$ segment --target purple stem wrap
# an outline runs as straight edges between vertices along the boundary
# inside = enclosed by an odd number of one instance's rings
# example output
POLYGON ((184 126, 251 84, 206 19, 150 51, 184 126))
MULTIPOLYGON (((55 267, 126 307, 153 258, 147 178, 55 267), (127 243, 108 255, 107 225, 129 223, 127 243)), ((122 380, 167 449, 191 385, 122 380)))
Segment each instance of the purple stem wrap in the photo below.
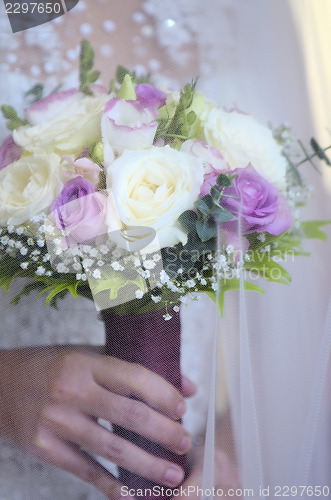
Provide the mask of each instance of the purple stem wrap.
MULTIPOLYGON (((149 313, 122 316, 114 314, 110 309, 101 313, 105 325, 106 337, 106 354, 119 358, 125 361, 138 363, 162 376, 181 391, 180 350, 180 314, 172 311, 172 319, 166 322, 163 316, 166 311, 157 311, 149 313)), ((113 428, 115 433, 152 454, 177 464, 183 468, 187 475, 187 463, 185 455, 177 455, 131 431, 114 425, 113 428)), ((135 489, 151 489, 156 484, 119 467, 120 479, 127 487, 135 489)), ((166 495, 161 496, 158 492, 157 496, 146 496, 145 500, 165 500, 172 496, 166 495)), ((164 486, 164 491, 170 489, 164 486)))

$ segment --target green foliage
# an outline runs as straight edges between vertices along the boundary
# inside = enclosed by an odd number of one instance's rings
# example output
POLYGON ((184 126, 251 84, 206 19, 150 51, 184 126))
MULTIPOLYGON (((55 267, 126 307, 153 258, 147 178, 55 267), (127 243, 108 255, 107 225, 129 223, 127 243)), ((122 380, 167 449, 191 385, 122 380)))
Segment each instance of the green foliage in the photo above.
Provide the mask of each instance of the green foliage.
POLYGON ((327 234, 323 231, 321 229, 323 226, 331 224, 331 220, 315 220, 311 221, 305 221, 301 223, 301 227, 304 233, 304 236, 309 239, 319 239, 324 242, 327 241, 327 234))
POLYGON ((99 78, 100 71, 96 70, 93 70, 94 62, 94 51, 90 43, 86 40, 82 40, 81 44, 80 53, 80 73, 79 71, 80 86, 79 90, 83 93, 87 95, 93 95, 93 94, 89 86, 93 83, 99 78))
POLYGON ((32 96, 32 103, 33 103, 42 99, 43 97, 44 89, 44 85, 40 83, 38 83, 34 85, 24 94, 27 97, 32 96))
POLYGON ((201 214, 205 216, 209 216, 214 204, 211 195, 207 194, 206 194, 195 202, 195 205, 198 210, 201 214))
POLYGON ((205 242, 211 239, 216 237, 217 232, 215 223, 209 218, 208 219, 204 218, 197 220, 196 227, 197 233, 202 242, 205 242))
POLYGON ((4 293, 7 294, 13 281, 17 277, 24 276, 25 272, 20 266, 18 261, 6 254, 3 254, 0 259, 0 288, 4 288, 4 293))
MULTIPOLYGON (((223 316, 225 296, 225 292, 233 290, 240 290, 241 285, 239 279, 223 279, 219 281, 219 288, 218 292, 212 291, 206 291, 207 295, 217 304, 218 310, 221 317, 223 316)), ((248 281, 244 280, 243 283, 243 287, 245 290, 254 291, 259 293, 264 294, 264 290, 260 287, 248 281)))
POLYGON ((37 297, 38 299, 42 294, 48 293, 46 300, 46 305, 50 305, 52 300, 58 295, 62 298, 66 292, 70 292, 74 298, 78 298, 78 294, 77 289, 81 281, 77 281, 74 275, 67 274, 69 275, 63 275, 59 278, 45 277, 36 277, 34 281, 44 283, 44 288, 40 291, 37 297))
POLYGON ((198 218, 197 214, 193 211, 191 210, 187 210, 181 214, 178 219, 178 220, 183 228, 187 233, 194 233, 196 230, 196 225, 198 218))
POLYGON ((155 136, 155 141, 162 138, 166 143, 170 143, 175 148, 179 149, 183 142, 191 138, 198 138, 194 136, 191 137, 192 128, 197 120, 197 116, 194 110, 190 109, 193 102, 197 80, 193 80, 191 84, 186 84, 183 90, 181 90, 178 104, 176 105, 172 103, 161 108, 158 119, 159 124, 155 136))
POLYGON ((233 176, 229 177, 229 175, 222 173, 220 174, 219 174, 216 180, 216 185, 220 187, 222 186, 225 187, 230 187, 232 184, 231 179, 232 179, 236 176, 233 176))
POLYGON ((320 146, 314 138, 311 138, 310 143, 311 146, 317 156, 322 160, 329 166, 331 166, 331 163, 329 159, 325 153, 325 151, 329 149, 330 147, 324 149, 320 147, 320 146))
POLYGON ((232 178, 225 174, 220 174, 218 177, 215 185, 211 186, 210 193, 203 196, 194 203, 199 216, 196 225, 196 230, 198 235, 202 242, 205 242, 216 237, 217 232, 216 227, 216 223, 226 222, 233 219, 233 214, 222 205, 222 199, 225 195, 224 192, 225 188, 232 185, 232 178))
POLYGON ((118 296, 120 290, 130 286, 132 290, 132 284, 135 284, 140 290, 145 291, 145 280, 139 274, 135 273, 135 277, 128 276, 124 273, 119 273, 108 269, 107 272, 104 271, 101 278, 97 280, 95 280, 93 284, 89 284, 94 295, 105 291, 109 291, 109 297, 110 301, 115 300, 118 296))
MULTIPOLYGON (((195 203, 197 213, 191 210, 186 211, 177 219, 185 231, 191 236, 191 240, 196 244, 198 249, 207 250, 211 248, 209 244, 205 245, 208 241, 216 239, 217 229, 216 223, 221 223, 233 219, 233 214, 223 207, 221 203, 225 187, 231 186, 231 178, 225 174, 218 175, 218 185, 211 186, 211 194, 207 194, 198 199, 195 203)), ((213 241, 212 247, 215 247, 213 241)))
POLYGON ((244 268, 249 271, 269 281, 278 283, 287 284, 291 282, 291 278, 288 272, 278 263, 273 260, 269 252, 261 253, 257 251, 249 254, 251 259, 247 262, 245 262, 244 268))
POLYGON ((42 288, 43 285, 41 283, 37 283, 33 281, 33 282, 30 283, 24 286, 22 290, 16 295, 15 295, 11 301, 11 304, 15 306, 18 304, 23 296, 27 296, 34 291, 38 290, 38 289, 42 288))
POLYGON ((29 122, 25 120, 18 117, 17 113, 13 107, 8 105, 3 105, 2 104, 1 109, 3 116, 7 120, 7 128, 10 130, 14 130, 20 126, 24 126, 29 124, 29 122))
POLYGON ((125 77, 129 76, 130 77, 133 84, 134 85, 136 85, 142 83, 149 83, 150 79, 150 76, 148 75, 145 77, 138 77, 135 71, 131 71, 127 68, 123 66, 119 65, 116 70, 115 79, 112 79, 109 84, 109 92, 112 92, 117 94, 118 90, 118 85, 122 85, 125 79, 125 77))

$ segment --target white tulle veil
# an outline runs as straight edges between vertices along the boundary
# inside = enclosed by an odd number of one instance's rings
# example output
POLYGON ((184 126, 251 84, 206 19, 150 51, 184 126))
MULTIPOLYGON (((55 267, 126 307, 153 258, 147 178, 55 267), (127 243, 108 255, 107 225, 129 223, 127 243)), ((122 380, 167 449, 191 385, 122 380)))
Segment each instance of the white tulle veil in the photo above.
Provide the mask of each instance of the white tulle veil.
MULTIPOLYGON (((280 284, 256 282, 266 290, 264 295, 244 291, 242 286, 239 294, 227 295, 224 318, 219 319, 215 335, 223 346, 236 451, 242 479, 242 488, 250 489, 253 498, 285 496, 307 498, 316 495, 331 497, 331 440, 330 429, 331 405, 330 397, 331 365, 330 361, 331 325, 330 244, 319 242, 306 242, 304 248, 312 253, 310 258, 288 256, 284 265, 293 278, 289 287, 280 284)), ((306 140, 317 133, 313 126, 313 113, 306 84, 308 78, 304 52, 296 27, 295 16, 300 16, 300 2, 287 3, 255 1, 234 6, 231 2, 208 1, 209 12, 205 13, 205 23, 211 27, 218 24, 228 30, 229 38, 213 61, 215 78, 205 81, 206 92, 226 105, 237 103, 239 107, 273 123, 288 120, 298 134, 306 140), (229 59, 226 49, 236 51, 229 59), (234 37, 238 45, 232 44, 234 37)), ((314 187, 313 196, 302 215, 303 219, 330 218, 330 199, 322 178, 306 164, 305 173, 314 187)), ((210 412, 207 430, 204 477, 204 488, 210 488, 213 480, 211 453, 213 445, 213 390, 211 390, 210 412)), ((200 43, 200 56, 204 60, 212 28, 200 38, 207 44, 200 43)), ((318 19, 307 16, 305 20, 310 31, 318 30, 318 19)), ((216 375, 212 368, 211 380, 216 375)), ((213 498, 207 495, 200 498, 213 498)))
MULTIPOLYGON (((257 281, 265 291, 264 295, 246 291, 230 292, 226 295, 224 316, 220 319, 215 306, 213 322, 206 318, 205 325, 215 325, 210 345, 213 353, 212 362, 203 368, 210 387, 205 453, 205 461, 202 490, 211 489, 216 479, 213 464, 213 450, 217 435, 215 424, 218 418, 219 399, 224 397, 224 376, 226 381, 237 459, 242 477, 242 488, 253 489, 253 498, 261 498, 269 487, 269 498, 291 494, 291 487, 322 487, 331 487, 331 364, 329 359, 331 338, 331 292, 330 243, 306 241, 304 249, 311 252, 311 257, 288 257, 284 265, 292 277, 290 286, 257 281)), ((297 20, 302 14, 301 5, 305 1, 305 18, 300 20, 310 31, 313 40, 321 40, 312 33, 319 31, 318 18, 309 16, 309 5, 317 0, 269 0, 194 0, 170 2, 162 0, 151 0, 164 9, 177 5, 190 12, 201 72, 199 89, 220 105, 230 107, 235 104, 264 123, 272 121, 275 125, 287 119, 301 139, 306 142, 316 133, 309 80, 307 57, 297 26, 297 20)), ((331 219, 330 195, 323 183, 323 178, 306 164, 305 173, 316 190, 301 217, 308 219, 331 219)), ((318 42, 313 52, 308 53, 312 59, 315 55, 314 80, 318 86, 318 60, 322 69, 326 49, 319 51, 318 42)), ((309 489, 298 490, 297 498, 311 498, 309 489)), ((11 85, 4 82, 2 87, 9 94, 11 85)), ((22 89, 12 86, 21 107, 18 96, 22 89)), ((7 78, 10 84, 18 76, 13 74, 7 78)), ((330 88, 331 82, 323 82, 322 88, 330 88)))

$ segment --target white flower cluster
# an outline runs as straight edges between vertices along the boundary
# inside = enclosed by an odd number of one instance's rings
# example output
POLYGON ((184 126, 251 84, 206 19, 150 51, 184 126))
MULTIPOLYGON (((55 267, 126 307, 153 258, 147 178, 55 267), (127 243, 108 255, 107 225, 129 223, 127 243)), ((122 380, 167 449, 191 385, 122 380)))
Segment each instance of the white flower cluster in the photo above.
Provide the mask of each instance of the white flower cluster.
POLYGON ((19 263, 21 269, 25 271, 28 270, 38 276, 45 276, 50 277, 53 273, 50 263, 50 256, 47 250, 44 233, 44 221, 46 217, 45 213, 40 215, 31 217, 26 225, 15 226, 11 224, 0 229, 0 252, 16 259, 19 263))

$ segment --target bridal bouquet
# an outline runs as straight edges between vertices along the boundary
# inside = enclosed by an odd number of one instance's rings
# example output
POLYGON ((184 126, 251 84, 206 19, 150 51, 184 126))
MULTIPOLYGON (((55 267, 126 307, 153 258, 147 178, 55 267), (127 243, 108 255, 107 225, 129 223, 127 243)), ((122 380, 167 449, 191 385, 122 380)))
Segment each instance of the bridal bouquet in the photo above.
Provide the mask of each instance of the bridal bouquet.
MULTIPOLYGON (((273 132, 242 111, 218 107, 196 90, 196 80, 179 92, 158 88, 120 67, 108 90, 96 82, 100 74, 93 69, 93 50, 85 40, 81 48, 80 88, 56 92, 36 101, 25 110, 23 120, 9 105, 1 108, 12 132, 0 148, 0 284, 6 291, 17 276, 31 278, 14 301, 38 287, 40 295, 47 294, 46 303, 53 304, 67 293, 89 296, 103 313, 112 312, 123 322, 114 336, 115 315, 111 315, 108 332, 120 356, 125 350, 122 332, 148 314, 149 343, 154 343, 156 336, 156 312, 167 326, 178 319, 179 304, 186 295, 204 291, 216 302, 222 313, 225 292, 243 287, 249 290, 264 292, 254 281, 258 277, 280 283, 288 283, 291 277, 278 260, 302 253, 301 243, 304 238, 317 237, 325 240, 321 221, 300 222, 300 208, 306 201, 309 190, 294 160, 288 155, 288 131, 283 127, 273 132)), ((146 348, 146 339, 142 341, 140 326, 135 326, 131 361, 143 362, 157 371, 161 363, 139 358, 137 337, 146 348)), ((175 347, 172 326, 165 356, 175 347)), ((320 156, 325 153, 315 144, 315 154, 320 156)), ((169 378, 169 369, 161 374, 169 378)), ((180 384, 177 372, 175 383, 180 384)))

